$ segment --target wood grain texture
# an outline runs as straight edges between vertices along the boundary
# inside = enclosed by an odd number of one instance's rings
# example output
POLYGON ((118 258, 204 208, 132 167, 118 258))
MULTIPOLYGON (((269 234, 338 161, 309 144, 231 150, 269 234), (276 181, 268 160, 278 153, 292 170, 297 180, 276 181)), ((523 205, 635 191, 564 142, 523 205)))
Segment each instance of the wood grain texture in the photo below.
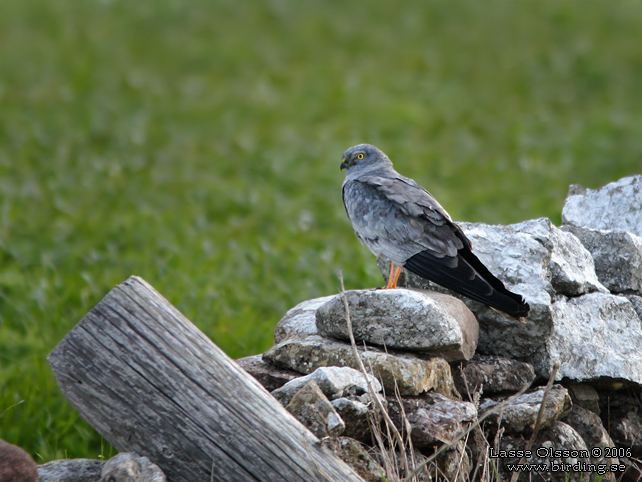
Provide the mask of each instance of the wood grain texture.
POLYGON ((348 466, 320 445, 319 440, 281 406, 257 381, 243 370, 155 290, 141 278, 131 277, 124 283, 113 288, 70 332, 48 356, 49 364, 64 395, 88 422, 120 451, 132 451, 148 457, 162 468, 171 482, 239 481, 294 482, 363 481, 348 466))

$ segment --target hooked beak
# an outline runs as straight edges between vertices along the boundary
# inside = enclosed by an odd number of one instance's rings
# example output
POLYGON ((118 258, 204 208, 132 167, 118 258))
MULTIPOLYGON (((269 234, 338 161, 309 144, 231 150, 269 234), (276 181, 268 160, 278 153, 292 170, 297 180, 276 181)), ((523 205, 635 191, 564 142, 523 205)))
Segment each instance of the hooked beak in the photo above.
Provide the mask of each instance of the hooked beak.
POLYGON ((346 162, 345 158, 343 158, 341 163, 340 166, 340 170, 343 170, 347 168, 348 166, 348 164, 346 162))

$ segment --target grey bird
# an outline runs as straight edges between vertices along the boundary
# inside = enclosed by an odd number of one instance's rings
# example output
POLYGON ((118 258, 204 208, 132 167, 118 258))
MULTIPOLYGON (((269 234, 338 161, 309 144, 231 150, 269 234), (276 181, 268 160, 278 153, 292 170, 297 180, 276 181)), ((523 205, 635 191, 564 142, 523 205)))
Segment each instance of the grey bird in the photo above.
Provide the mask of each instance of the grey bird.
POLYGON ((472 245, 461 229, 431 194, 412 180, 397 173, 388 157, 376 147, 368 144, 360 144, 350 148, 344 153, 340 168, 347 170, 342 189, 344 207, 357 238, 377 257, 382 256, 392 261, 390 273, 386 289, 396 288, 401 266, 422 277, 460 294, 484 304, 521 321, 528 315, 530 308, 522 296, 508 291, 502 282, 493 275, 472 252, 472 245))

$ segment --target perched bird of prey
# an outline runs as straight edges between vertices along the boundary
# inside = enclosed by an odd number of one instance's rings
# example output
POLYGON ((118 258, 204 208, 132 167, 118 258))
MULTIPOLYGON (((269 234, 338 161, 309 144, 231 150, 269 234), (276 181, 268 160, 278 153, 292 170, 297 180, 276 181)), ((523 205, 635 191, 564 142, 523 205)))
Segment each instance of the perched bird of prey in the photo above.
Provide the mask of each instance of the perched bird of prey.
POLYGON ((528 315, 530 308, 522 296, 508 291, 502 282, 493 275, 473 253, 471 243, 445 210, 429 193, 414 181, 397 173, 388 157, 380 150, 370 144, 361 144, 350 148, 344 153, 340 168, 347 170, 342 190, 344 206, 356 236, 365 245, 378 257, 382 256, 392 261, 390 274, 386 288, 395 288, 402 267, 422 277, 520 320, 528 315))

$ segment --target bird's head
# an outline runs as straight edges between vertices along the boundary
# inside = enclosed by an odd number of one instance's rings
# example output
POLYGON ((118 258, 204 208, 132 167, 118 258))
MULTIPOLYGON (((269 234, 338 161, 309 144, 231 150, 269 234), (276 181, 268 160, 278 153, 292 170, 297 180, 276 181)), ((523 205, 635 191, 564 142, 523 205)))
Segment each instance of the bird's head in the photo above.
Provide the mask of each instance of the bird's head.
POLYGON ((361 144, 354 146, 345 151, 340 167, 341 170, 346 169, 346 172, 367 170, 367 169, 386 166, 386 165, 392 167, 392 163, 384 153, 373 145, 365 144, 361 144))

